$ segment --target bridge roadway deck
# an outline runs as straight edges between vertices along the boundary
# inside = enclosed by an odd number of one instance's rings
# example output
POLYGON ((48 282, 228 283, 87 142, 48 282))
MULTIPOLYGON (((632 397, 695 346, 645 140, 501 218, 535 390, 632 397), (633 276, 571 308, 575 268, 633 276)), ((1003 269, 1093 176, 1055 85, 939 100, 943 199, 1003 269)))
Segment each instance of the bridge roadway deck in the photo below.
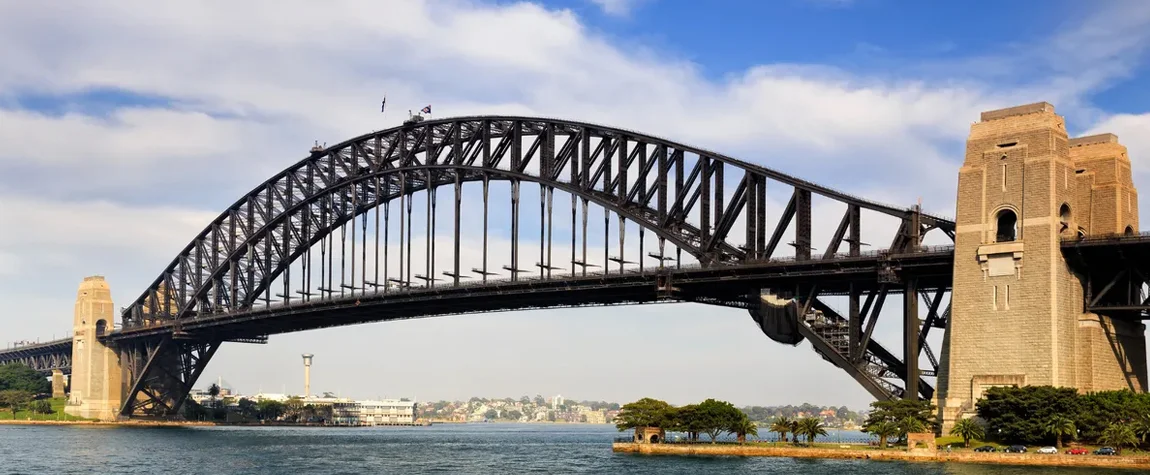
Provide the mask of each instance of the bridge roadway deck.
POLYGON ((15 363, 20 363, 42 372, 48 372, 54 369, 59 369, 66 372, 70 370, 72 339, 67 338, 40 343, 31 344, 0 350, 0 364, 15 363))
MULTIPOLYGON (((259 337, 274 334, 361 323, 449 315, 547 308, 668 302, 736 300, 747 303, 747 295, 760 289, 792 289, 799 285, 817 284, 821 295, 844 294, 852 283, 862 291, 882 285, 880 275, 883 268, 892 268, 901 274, 918 276, 920 288, 950 288, 953 269, 953 247, 939 247, 908 254, 884 255, 877 253, 800 261, 784 259, 734 265, 653 269, 571 276, 478 282, 351 295, 327 299, 273 304, 239 312, 198 316, 178 322, 178 333, 197 339, 222 340, 259 337), (669 283, 673 291, 660 290, 660 283, 669 283)), ((158 325, 123 329, 109 334, 106 339, 113 341, 160 337, 177 332, 177 324, 166 322, 158 325)))

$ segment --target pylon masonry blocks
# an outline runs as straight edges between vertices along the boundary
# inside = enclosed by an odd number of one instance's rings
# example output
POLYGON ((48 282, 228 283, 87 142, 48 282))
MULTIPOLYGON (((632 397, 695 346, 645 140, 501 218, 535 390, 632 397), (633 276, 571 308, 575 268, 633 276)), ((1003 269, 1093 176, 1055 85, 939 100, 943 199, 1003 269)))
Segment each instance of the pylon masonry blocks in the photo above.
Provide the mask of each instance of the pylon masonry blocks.
POLYGON ((942 350, 939 375, 938 402, 944 433, 956 420, 974 414, 976 401, 993 386, 1051 385, 1089 391, 1124 389, 1146 391, 1144 324, 1116 320, 1083 312, 1083 283, 1071 271, 1061 253, 1060 239, 1077 235, 1130 232, 1138 229, 1137 197, 1126 150, 1111 133, 1070 140, 1063 120, 1049 103, 1042 102, 983 113, 971 129, 958 181, 952 314, 942 350))
POLYGON ((80 417, 103 420, 117 420, 127 380, 117 351, 104 345, 98 338, 100 334, 111 331, 113 327, 114 309, 109 286, 102 276, 85 277, 79 287, 74 314, 71 390, 64 412, 80 417))
POLYGON ((62 398, 66 397, 66 382, 65 377, 62 371, 58 369, 53 369, 51 372, 51 376, 52 398, 62 398))

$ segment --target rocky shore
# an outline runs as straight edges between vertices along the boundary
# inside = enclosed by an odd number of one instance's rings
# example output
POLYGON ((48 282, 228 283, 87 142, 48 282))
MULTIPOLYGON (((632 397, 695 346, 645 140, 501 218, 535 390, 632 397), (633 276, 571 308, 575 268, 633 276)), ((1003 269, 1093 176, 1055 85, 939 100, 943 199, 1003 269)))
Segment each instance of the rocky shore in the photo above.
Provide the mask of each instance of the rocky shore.
POLYGON ((1050 455, 1031 453, 1022 454, 1000 453, 911 451, 893 449, 881 450, 870 448, 837 448, 775 447, 757 445, 707 444, 645 444, 616 442, 612 445, 615 452, 661 455, 709 455, 852 459, 971 463, 1044 466, 1060 466, 1137 469, 1150 469, 1150 456, 1105 456, 1083 455, 1078 456, 1058 454, 1050 455))

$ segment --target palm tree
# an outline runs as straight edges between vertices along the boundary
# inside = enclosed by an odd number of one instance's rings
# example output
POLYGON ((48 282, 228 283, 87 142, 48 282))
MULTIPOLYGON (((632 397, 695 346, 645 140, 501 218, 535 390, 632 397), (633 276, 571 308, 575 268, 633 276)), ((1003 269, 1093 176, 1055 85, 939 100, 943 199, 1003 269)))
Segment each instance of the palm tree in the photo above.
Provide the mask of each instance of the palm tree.
POLYGON ((780 436, 779 442, 787 442, 787 434, 791 432, 793 421, 785 416, 780 416, 773 421, 770 427, 770 431, 778 433, 780 436))
POLYGON ((1100 443, 1117 447, 1126 445, 1133 446, 1138 443, 1138 438, 1130 425, 1125 423, 1116 423, 1108 426, 1102 433, 1098 439, 1100 443))
POLYGON ((757 424, 749 419, 750 418, 744 416, 732 425, 731 431, 735 433, 740 444, 745 444, 747 435, 758 437, 757 428, 757 424))
POLYGON ((211 399, 212 407, 215 407, 215 402, 221 391, 219 385, 213 382, 209 387, 207 391, 211 399))
POLYGON ((813 445, 813 442, 818 435, 826 436, 827 433, 822 423, 818 418, 810 417, 798 421, 798 431, 796 431, 796 436, 799 434, 806 436, 808 445, 813 445))
POLYGON ((920 419, 910 416, 908 416, 898 423, 901 431, 900 436, 904 439, 908 433, 919 433, 925 431, 925 424, 920 419))
POLYGON ((1063 445, 1063 437, 1068 436, 1072 438, 1076 435, 1077 429, 1073 421, 1063 416, 1056 415, 1047 420, 1043 427, 1046 434, 1056 436, 1056 448, 1061 451, 1063 445))
POLYGON ((886 449, 888 440, 891 436, 895 436, 900 433, 900 429, 898 425, 888 420, 883 420, 866 427, 867 432, 871 433, 877 436, 879 439, 880 448, 886 449))
POLYGON ((984 430, 981 424, 970 418, 966 418, 957 421, 951 430, 949 435, 955 435, 963 438, 965 447, 969 447, 969 443, 971 439, 980 439, 984 438, 985 434, 984 430))
POLYGON ((792 442, 796 444, 799 442, 799 434, 801 430, 800 424, 803 419, 793 419, 790 423, 790 430, 793 435, 792 442))
POLYGON ((1141 442, 1146 442, 1150 437, 1150 414, 1146 414, 1135 423, 1134 432, 1139 438, 1141 442))

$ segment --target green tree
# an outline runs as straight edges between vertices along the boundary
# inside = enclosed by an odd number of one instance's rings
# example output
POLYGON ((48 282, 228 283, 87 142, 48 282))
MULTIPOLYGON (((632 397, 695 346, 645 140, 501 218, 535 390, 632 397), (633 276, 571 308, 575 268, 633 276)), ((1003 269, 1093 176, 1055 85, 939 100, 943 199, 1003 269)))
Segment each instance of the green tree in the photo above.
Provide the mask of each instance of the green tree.
POLYGON ((637 401, 623 405, 614 421, 618 430, 622 431, 639 427, 655 427, 666 428, 671 426, 674 422, 673 406, 663 401, 650 398, 644 398, 637 401))
POLYGON ((1049 441, 1045 426, 1053 417, 1079 414, 1082 404, 1076 390, 1072 388, 1057 388, 1050 386, 1026 386, 1024 387, 993 387, 986 390, 984 397, 976 403, 978 416, 987 423, 987 433, 1005 442, 1037 445, 1049 441))
POLYGON ((495 409, 490 409, 485 412, 484 417, 488 420, 494 420, 498 418, 499 412, 495 409))
POLYGON ((758 437, 757 424, 744 414, 728 429, 735 434, 739 443, 741 444, 745 444, 747 435, 758 437))
POLYGON ((670 426, 671 431, 686 432, 690 441, 697 441, 699 437, 699 433, 705 429, 705 422, 698 413, 698 405, 694 404, 691 404, 676 408, 672 412, 672 422, 670 426))
POLYGON ((1134 430, 1140 441, 1144 443, 1150 440, 1150 411, 1136 421, 1134 428, 1134 430))
POLYGON ((799 420, 797 430, 795 431, 796 437, 801 434, 806 437, 808 445, 812 445, 817 436, 826 436, 827 433, 823 424, 818 418, 812 417, 809 417, 799 420))
POLYGON ((35 394, 51 393, 51 384, 47 379, 31 368, 25 365, 17 363, 0 364, 0 391, 5 390, 20 390, 35 394))
POLYGON ((546 400, 540 395, 536 395, 534 399, 534 402, 536 406, 545 406, 546 404, 546 400))
POLYGON ((1110 425, 1103 431, 1098 439, 1099 443, 1116 447, 1129 446, 1134 447, 1139 441, 1131 424, 1125 423, 1116 423, 1110 425))
POLYGON ((711 443, 715 443, 718 436, 725 432, 730 432, 730 428, 746 416, 729 402, 712 399, 708 399, 698 404, 694 414, 697 424, 701 432, 705 433, 711 438, 711 443))
POLYGON ((965 418, 955 422, 954 427, 950 430, 950 435, 960 436, 963 439, 965 447, 969 447, 971 439, 982 440, 985 436, 985 432, 983 426, 971 418, 965 418))
POLYGON ((194 400, 189 399, 183 403, 182 410, 184 418, 188 420, 203 420, 207 418, 208 414, 207 410, 201 405, 194 400))
POLYGON ((522 417, 522 413, 520 411, 516 410, 511 410, 506 413, 506 418, 512 420, 518 420, 522 417))
POLYGON ((284 415, 289 419, 293 421, 298 421, 303 414, 303 411, 305 404, 301 398, 297 397, 290 397, 284 404, 284 415))
POLYGON ((314 407, 314 417, 320 422, 328 423, 332 420, 333 416, 333 407, 330 405, 319 405, 314 407))
POLYGON ((1056 447, 1061 451, 1063 444, 1064 437, 1075 438, 1077 431, 1074 421, 1066 417, 1060 415, 1056 415, 1047 420, 1044 426, 1044 432, 1055 437, 1056 447))
POLYGON ((12 413, 14 419, 17 412, 33 400, 33 394, 29 391, 13 389, 0 390, 0 407, 7 407, 12 413))
POLYGON ((285 404, 281 402, 272 400, 261 400, 256 405, 258 417, 262 420, 275 420, 284 415, 285 411, 285 404))
POLYGON ((866 427, 865 432, 870 433, 878 437, 879 440, 880 448, 886 449, 890 437, 900 435, 900 427, 894 422, 887 420, 880 420, 866 427))
POLYGON ((48 400, 43 399, 32 402, 27 408, 32 412, 38 414, 52 414, 53 410, 51 404, 48 400))
POLYGON ((927 426, 925 423, 918 418, 913 416, 907 416, 898 423, 900 430, 900 440, 905 441, 909 433, 920 433, 925 431, 927 426))
POLYGON ((871 404, 872 410, 863 424, 863 432, 869 432, 868 428, 874 426, 883 421, 890 422, 904 430, 898 435, 902 436, 907 428, 914 429, 918 431, 936 431, 935 412, 935 407, 927 401, 897 399, 899 400, 876 401, 871 404))
POLYGON ((793 421, 789 418, 785 416, 780 416, 771 423, 770 430, 779 434, 781 442, 787 442, 787 435, 791 430, 793 421))
POLYGON ((215 383, 212 383, 209 387, 207 391, 210 397, 212 407, 216 407, 216 399, 219 395, 221 390, 219 386, 215 383))
POLYGON ((1129 390, 1103 391, 1077 396, 1079 403, 1079 409, 1075 414, 1074 419, 1081 438, 1087 440, 1096 440, 1106 428, 1115 422, 1124 421, 1135 421, 1150 413, 1150 393, 1135 393, 1129 390))
POLYGON ((242 398, 237 402, 239 414, 244 418, 256 418, 258 415, 258 410, 256 402, 247 398, 242 398))

